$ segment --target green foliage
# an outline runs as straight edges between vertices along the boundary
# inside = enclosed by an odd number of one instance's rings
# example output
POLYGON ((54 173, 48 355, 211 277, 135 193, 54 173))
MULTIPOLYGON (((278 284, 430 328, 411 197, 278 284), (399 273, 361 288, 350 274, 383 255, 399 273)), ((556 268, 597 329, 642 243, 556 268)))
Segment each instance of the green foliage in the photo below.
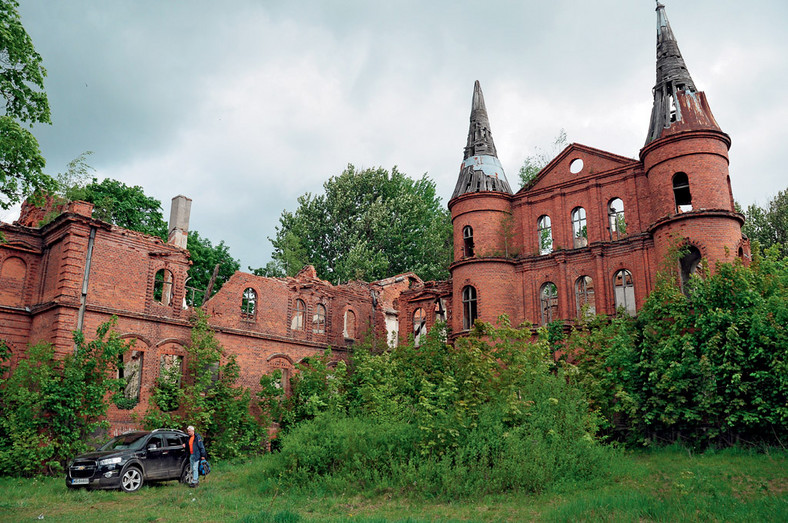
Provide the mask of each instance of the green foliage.
POLYGON ((773 245, 778 245, 784 255, 788 255, 788 189, 779 192, 774 198, 769 199, 766 207, 762 208, 754 204, 750 205, 744 213, 746 218, 742 231, 750 239, 758 242, 763 249, 769 248, 773 245))
POLYGON ((553 142, 549 151, 545 151, 537 147, 533 155, 526 157, 518 173, 519 179, 521 184, 521 188, 526 188, 530 186, 536 178, 541 170, 562 150, 567 146, 567 137, 565 129, 561 129, 558 135, 553 142))
POLYGON ((212 294, 219 290, 224 283, 240 268, 240 262, 230 255, 228 246, 221 240, 215 247, 210 240, 201 236, 197 231, 188 231, 187 245, 193 265, 189 268, 189 286, 206 290, 216 265, 220 266, 213 288, 212 294))
POLYGON ((36 52, 31 39, 22 25, 18 11, 18 3, 14 0, 0 0, 0 93, 3 112, 0 116, 0 208, 7 209, 12 205, 21 201, 28 195, 34 195, 34 201, 40 201, 42 195, 53 192, 56 186, 55 181, 43 173, 45 161, 41 154, 37 140, 22 124, 50 123, 50 111, 43 80, 46 75, 41 56, 36 52))
POLYGON ((788 436, 788 328, 788 263, 774 248, 763 257, 757 254, 750 268, 738 263, 717 265, 715 272, 691 277, 687 295, 681 292, 674 275, 662 276, 635 320, 617 319, 611 323, 595 320, 574 332, 571 341, 577 365, 577 382, 582 384, 607 422, 607 428, 624 425, 630 440, 642 443, 685 441, 693 445, 729 445, 739 442, 784 442, 788 436))
MULTIPOLYGON (((166 241, 167 237, 167 225, 163 218, 161 201, 146 195, 142 187, 138 186, 130 187, 119 181, 107 178, 100 182, 93 177, 93 181, 82 186, 78 185, 70 187, 66 190, 66 196, 71 200, 84 200, 94 204, 93 216, 98 219, 109 222, 121 227, 158 237, 166 241)), ((77 162, 74 166, 76 173, 89 168, 84 162, 84 154, 71 163, 77 162)))
POLYGON ((469 336, 457 339, 453 347, 443 341, 441 326, 435 326, 418 348, 409 343, 378 355, 363 346, 354 350, 347 372, 328 369, 324 359, 301 368, 289 399, 277 399, 269 387, 268 407, 276 406, 284 429, 277 472, 288 485, 311 482, 329 490, 363 488, 411 490, 449 498, 510 490, 539 491, 561 479, 589 477, 598 474, 606 451, 595 442, 596 418, 588 413, 587 401, 555 368, 545 330, 535 342, 530 327, 513 328, 503 316, 498 327, 478 322, 469 336))
POLYGON ((88 449, 87 439, 98 430, 109 426, 104 419, 107 411, 106 396, 120 389, 121 380, 110 378, 116 372, 118 359, 132 344, 120 339, 114 330, 115 318, 99 327, 95 341, 86 342, 82 333, 74 332, 75 352, 62 358, 55 357, 53 345, 40 343, 29 348, 26 359, 21 359, 13 371, 9 370, 7 350, 2 359, 3 365, 0 371, 0 405, 3 415, 0 419, 0 474, 28 476, 46 472, 57 473, 68 459, 88 449))
POLYGON ((233 355, 222 364, 223 350, 208 323, 207 315, 200 309, 196 309, 190 343, 186 348, 187 353, 185 373, 182 387, 175 386, 174 376, 163 374, 154 387, 143 420, 145 427, 151 429, 166 426, 172 427, 194 425, 202 435, 212 459, 229 459, 257 452, 261 449, 262 430, 260 425, 249 412, 251 398, 249 390, 237 385, 240 369, 233 355))
POLYGON ((275 238, 271 239, 275 264, 266 268, 266 273, 294 275, 307 264, 314 265, 319 277, 335 282, 356 279, 374 280, 411 270, 424 279, 439 279, 447 277, 446 268, 451 260, 451 226, 448 213, 436 195, 435 183, 425 176, 418 180, 411 179, 394 168, 390 172, 381 168, 357 171, 351 164, 341 175, 332 177, 324 185, 324 195, 306 194, 298 198, 299 208, 293 213, 283 210, 275 238))

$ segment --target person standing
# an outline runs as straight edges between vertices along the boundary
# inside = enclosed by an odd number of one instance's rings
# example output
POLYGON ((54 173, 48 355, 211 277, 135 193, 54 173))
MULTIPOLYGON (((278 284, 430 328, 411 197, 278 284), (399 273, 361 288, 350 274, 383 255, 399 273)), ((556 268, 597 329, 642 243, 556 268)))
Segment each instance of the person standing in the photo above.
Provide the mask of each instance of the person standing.
POLYGON ((207 456, 202 437, 196 432, 194 426, 188 426, 187 431, 189 438, 188 443, 188 447, 190 455, 190 462, 192 474, 192 478, 189 487, 196 488, 199 483, 199 466, 201 459, 206 458, 207 460, 207 456))

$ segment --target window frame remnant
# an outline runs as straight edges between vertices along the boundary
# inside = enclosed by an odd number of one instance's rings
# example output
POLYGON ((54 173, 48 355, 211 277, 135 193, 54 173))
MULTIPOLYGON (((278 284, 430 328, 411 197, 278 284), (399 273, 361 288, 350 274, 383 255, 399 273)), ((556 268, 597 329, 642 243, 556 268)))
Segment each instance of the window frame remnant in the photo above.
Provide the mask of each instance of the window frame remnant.
POLYGON ((615 304, 616 310, 623 309, 629 316, 636 316, 636 304, 634 284, 634 280, 631 272, 626 269, 621 269, 614 274, 613 280, 615 304))
POLYGON ((692 211, 692 200, 688 176, 685 172, 677 172, 672 179, 673 190, 675 206, 675 210, 676 214, 692 211))
POLYGON ((414 347, 419 347, 421 343, 422 336, 426 334, 427 330, 426 325, 426 315, 425 311, 421 306, 414 311, 412 319, 413 319, 414 339, 414 347))
POLYGON ((616 241, 626 237, 626 230, 627 226, 625 216, 625 207, 622 199, 618 197, 615 197, 608 202, 608 214, 610 237, 611 241, 616 241), (620 210, 616 207, 620 201, 620 210))
POLYGON ((474 245, 473 228, 469 225, 463 226, 463 245, 464 250, 463 252, 465 257, 474 257, 474 245))
POLYGON ((545 255, 553 252, 553 241, 551 220, 549 216, 545 214, 539 217, 537 221, 537 236, 539 251, 539 255, 545 255))
POLYGON ((545 282, 540 289, 540 319, 541 325, 546 325, 557 319, 558 313, 558 295, 557 286, 552 282, 545 282))
POLYGON ((317 304, 314 311, 312 323, 313 324, 312 331, 315 334, 325 334, 326 330, 325 328, 326 324, 326 307, 322 304, 317 304))
POLYGON ((346 340, 351 340, 356 338, 356 315, 353 309, 347 309, 344 316, 344 324, 343 335, 346 340))
POLYGON ((475 320, 478 319, 478 295, 474 286, 470 285, 466 285, 462 291, 463 315, 463 330, 468 330, 473 327, 475 320))
POLYGON ((156 302, 166 306, 171 306, 173 299, 173 289, 174 277, 172 271, 166 268, 160 268, 155 273, 154 277, 153 300, 156 302))
POLYGON ((596 314, 595 303, 595 294, 593 278, 587 275, 583 275, 578 278, 575 283, 575 292, 577 316, 579 318, 582 316, 584 311, 587 318, 596 314))
POLYGON ((305 327, 306 306, 305 302, 301 298, 297 298, 294 303, 292 319, 291 320, 291 331, 304 331, 305 327))
POLYGON ((580 248, 588 246, 587 217, 585 209, 581 206, 579 206, 572 210, 571 215, 572 230, 573 244, 574 248, 580 248))
POLYGON ((702 252, 694 245, 689 245, 686 252, 679 260, 680 281, 682 291, 685 295, 689 295, 689 290, 688 285, 691 275, 695 273, 702 262, 702 252))
POLYGON ((257 298, 257 294, 255 290, 251 287, 247 287, 243 292, 242 296, 242 300, 241 309, 242 317, 249 319, 254 319, 256 315, 257 310, 256 306, 257 298))

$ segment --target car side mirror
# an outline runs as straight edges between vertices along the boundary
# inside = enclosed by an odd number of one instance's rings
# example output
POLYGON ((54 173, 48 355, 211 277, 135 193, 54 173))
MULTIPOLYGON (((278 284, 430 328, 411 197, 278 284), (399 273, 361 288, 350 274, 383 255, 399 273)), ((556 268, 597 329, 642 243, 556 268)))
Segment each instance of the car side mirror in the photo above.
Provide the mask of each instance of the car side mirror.
POLYGON ((152 445, 149 445, 148 450, 156 450, 157 448, 158 447, 154 444, 150 444, 152 445))

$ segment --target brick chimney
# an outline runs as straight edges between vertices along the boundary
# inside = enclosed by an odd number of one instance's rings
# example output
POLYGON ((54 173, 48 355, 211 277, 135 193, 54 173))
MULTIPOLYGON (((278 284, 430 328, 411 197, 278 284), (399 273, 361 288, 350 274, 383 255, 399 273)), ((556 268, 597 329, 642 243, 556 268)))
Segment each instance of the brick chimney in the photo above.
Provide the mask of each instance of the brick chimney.
POLYGON ((168 243, 185 250, 187 246, 188 229, 189 225, 190 211, 192 200, 182 195, 178 195, 172 199, 169 226, 168 243))

